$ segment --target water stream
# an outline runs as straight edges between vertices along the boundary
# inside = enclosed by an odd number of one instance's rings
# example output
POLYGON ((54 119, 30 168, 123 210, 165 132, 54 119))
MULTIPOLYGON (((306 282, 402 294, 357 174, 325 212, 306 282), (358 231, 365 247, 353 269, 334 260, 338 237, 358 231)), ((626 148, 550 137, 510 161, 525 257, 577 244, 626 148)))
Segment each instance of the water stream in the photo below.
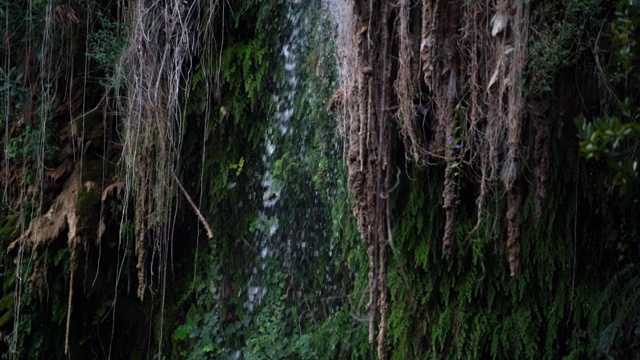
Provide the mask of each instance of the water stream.
POLYGON ((339 170, 331 165, 339 163, 341 148, 336 131, 335 120, 326 113, 325 104, 333 85, 332 55, 328 53, 330 46, 319 46, 320 38, 326 38, 328 29, 317 22, 323 19, 321 4, 292 0, 287 5, 287 34, 284 38, 281 51, 282 75, 273 96, 274 110, 266 136, 262 161, 266 170, 262 178, 262 184, 265 190, 263 196, 263 208, 254 224, 255 231, 254 244, 260 251, 254 263, 247 288, 246 308, 252 312, 267 298, 276 277, 275 283, 286 283, 286 289, 276 289, 285 292, 286 297, 291 293, 303 294, 309 275, 315 276, 318 271, 326 272, 326 277, 319 280, 331 283, 330 271, 316 268, 330 260, 332 249, 336 241, 332 225, 331 213, 332 199, 339 190, 339 170))

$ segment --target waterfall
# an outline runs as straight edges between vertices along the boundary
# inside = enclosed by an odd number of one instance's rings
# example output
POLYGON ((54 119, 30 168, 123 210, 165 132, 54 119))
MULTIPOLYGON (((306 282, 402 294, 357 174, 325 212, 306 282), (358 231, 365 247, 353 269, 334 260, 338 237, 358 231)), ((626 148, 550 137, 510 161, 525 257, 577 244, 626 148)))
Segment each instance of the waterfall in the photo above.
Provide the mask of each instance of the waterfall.
POLYGON ((291 270, 293 258, 299 256, 298 251, 307 249, 307 244, 304 232, 305 223, 298 229, 293 230, 290 223, 283 223, 283 212, 302 210, 291 208, 282 200, 283 192, 291 192, 290 186, 285 179, 287 171, 298 162, 304 162, 309 131, 305 127, 305 114, 295 110, 296 104, 301 102, 301 97, 312 96, 304 91, 300 78, 303 72, 300 62, 308 50, 311 22, 307 4, 301 1, 292 0, 287 5, 287 24, 285 28, 287 32, 280 54, 281 76, 273 96, 274 111, 267 132, 262 160, 266 169, 261 182, 264 188, 263 201, 263 208, 255 222, 255 246, 261 250, 253 266, 247 292, 246 308, 251 311, 261 303, 269 289, 264 279, 269 271, 284 271, 291 270), (291 145, 300 144, 297 153, 290 153, 291 145))

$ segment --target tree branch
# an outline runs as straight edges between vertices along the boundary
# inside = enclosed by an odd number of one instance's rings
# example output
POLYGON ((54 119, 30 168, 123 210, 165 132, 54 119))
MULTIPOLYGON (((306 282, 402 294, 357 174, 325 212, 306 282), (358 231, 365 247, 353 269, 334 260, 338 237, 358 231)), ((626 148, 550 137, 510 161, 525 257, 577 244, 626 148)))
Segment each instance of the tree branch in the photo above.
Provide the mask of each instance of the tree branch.
POLYGON ((211 239, 213 238, 213 234, 211 229, 209 225, 187 192, 177 177, 174 172, 173 177, 180 190, 181 190, 189 204, 190 204, 197 216, 200 221, 205 228, 206 229, 208 238, 211 239))

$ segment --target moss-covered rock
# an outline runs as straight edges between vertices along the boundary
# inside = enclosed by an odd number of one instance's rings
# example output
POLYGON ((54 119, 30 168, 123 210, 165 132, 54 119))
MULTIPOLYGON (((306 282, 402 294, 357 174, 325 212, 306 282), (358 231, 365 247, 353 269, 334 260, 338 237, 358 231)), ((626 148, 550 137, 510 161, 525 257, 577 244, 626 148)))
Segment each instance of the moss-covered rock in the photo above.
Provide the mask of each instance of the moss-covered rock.
POLYGON ((100 211, 101 195, 96 185, 91 182, 86 182, 81 187, 77 202, 75 208, 79 221, 79 230, 86 229, 95 229, 99 219, 100 211))

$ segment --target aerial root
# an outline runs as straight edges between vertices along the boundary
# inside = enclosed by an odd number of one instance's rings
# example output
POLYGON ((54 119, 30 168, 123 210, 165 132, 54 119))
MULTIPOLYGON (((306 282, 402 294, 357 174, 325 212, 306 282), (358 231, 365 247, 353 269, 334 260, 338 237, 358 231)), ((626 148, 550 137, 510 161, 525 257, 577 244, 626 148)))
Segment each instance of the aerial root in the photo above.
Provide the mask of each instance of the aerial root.
POLYGON ((192 199, 187 192, 175 174, 173 175, 174 180, 179 188, 194 211, 207 232, 208 239, 213 239, 213 233, 210 226, 192 199))

